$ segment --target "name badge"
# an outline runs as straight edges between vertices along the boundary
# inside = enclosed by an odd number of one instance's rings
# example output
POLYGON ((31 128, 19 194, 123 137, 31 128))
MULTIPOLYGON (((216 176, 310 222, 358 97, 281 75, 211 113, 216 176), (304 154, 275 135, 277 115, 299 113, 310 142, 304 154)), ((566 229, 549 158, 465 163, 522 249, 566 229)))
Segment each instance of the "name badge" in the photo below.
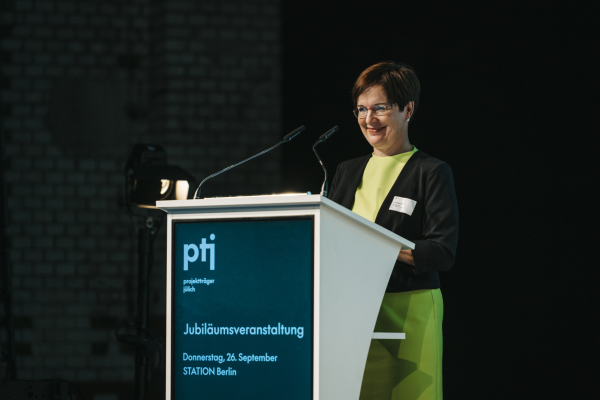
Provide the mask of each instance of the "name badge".
POLYGON ((389 209, 390 210, 399 212, 407 214, 411 216, 413 212, 417 202, 411 199, 395 196, 389 209))

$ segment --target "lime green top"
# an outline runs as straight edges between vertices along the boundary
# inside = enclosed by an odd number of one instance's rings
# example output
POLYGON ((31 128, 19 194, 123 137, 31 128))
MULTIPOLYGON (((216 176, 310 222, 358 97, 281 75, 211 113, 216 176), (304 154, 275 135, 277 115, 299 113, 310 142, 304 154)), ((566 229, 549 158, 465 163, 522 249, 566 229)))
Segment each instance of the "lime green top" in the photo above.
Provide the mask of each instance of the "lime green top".
POLYGON ((373 156, 369 161, 366 167, 360 184, 355 193, 355 200, 352 211, 373 222, 374 222, 382 204, 406 163, 414 153, 418 151, 414 145, 413 150, 392 156, 381 157, 373 156))

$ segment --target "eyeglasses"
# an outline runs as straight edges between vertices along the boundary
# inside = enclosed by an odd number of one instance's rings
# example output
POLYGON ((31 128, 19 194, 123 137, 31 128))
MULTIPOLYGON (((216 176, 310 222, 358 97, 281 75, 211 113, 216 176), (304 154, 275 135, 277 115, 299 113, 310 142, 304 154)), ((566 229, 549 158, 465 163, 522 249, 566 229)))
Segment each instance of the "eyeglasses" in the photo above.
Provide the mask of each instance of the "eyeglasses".
POLYGON ((376 104, 373 108, 359 107, 353 110, 355 117, 360 118, 366 118, 369 110, 372 110, 376 116, 384 116, 389 109, 393 108, 396 103, 388 105, 384 104, 376 104))

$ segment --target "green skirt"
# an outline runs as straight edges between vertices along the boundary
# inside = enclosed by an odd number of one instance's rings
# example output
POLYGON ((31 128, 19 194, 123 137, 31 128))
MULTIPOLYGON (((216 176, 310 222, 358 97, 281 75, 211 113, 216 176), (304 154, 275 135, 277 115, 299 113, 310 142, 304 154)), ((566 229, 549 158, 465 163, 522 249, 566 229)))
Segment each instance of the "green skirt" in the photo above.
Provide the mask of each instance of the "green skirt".
POLYGON ((440 289, 427 289, 405 292, 385 294, 375 327, 375 332, 403 332, 407 335, 404 340, 376 339, 371 341, 360 394, 360 400, 442 400, 442 335, 443 301, 440 289))

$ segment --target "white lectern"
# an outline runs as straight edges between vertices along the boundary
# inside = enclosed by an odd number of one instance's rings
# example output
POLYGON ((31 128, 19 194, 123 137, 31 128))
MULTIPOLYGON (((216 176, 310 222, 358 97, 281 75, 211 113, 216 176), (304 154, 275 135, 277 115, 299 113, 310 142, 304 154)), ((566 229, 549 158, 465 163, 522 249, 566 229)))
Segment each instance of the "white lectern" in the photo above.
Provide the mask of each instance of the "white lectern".
POLYGON ((377 333, 373 331, 386 286, 400 249, 414 249, 414 244, 319 195, 274 195, 157 202, 157 207, 168 213, 167 236, 167 296, 166 399, 216 398, 227 399, 237 386, 244 387, 246 398, 256 398, 252 392, 264 390, 263 400, 269 398, 268 388, 278 387, 280 399, 358 400, 369 346, 372 338, 403 339, 402 333, 377 333), (286 380, 286 371, 304 370, 306 391, 293 386, 297 380, 286 380), (261 244, 273 244, 264 259, 253 251, 261 244), (308 329, 293 325, 304 316, 308 329), (252 309, 255 299, 262 309, 254 313, 252 309), (225 390, 220 397, 214 395, 216 390, 225 390), (236 274, 221 275, 236 268, 236 274), (293 315, 285 321, 287 309, 293 315), (309 305, 302 311, 302 301, 309 305), (271 277, 275 281, 263 283, 271 277))

